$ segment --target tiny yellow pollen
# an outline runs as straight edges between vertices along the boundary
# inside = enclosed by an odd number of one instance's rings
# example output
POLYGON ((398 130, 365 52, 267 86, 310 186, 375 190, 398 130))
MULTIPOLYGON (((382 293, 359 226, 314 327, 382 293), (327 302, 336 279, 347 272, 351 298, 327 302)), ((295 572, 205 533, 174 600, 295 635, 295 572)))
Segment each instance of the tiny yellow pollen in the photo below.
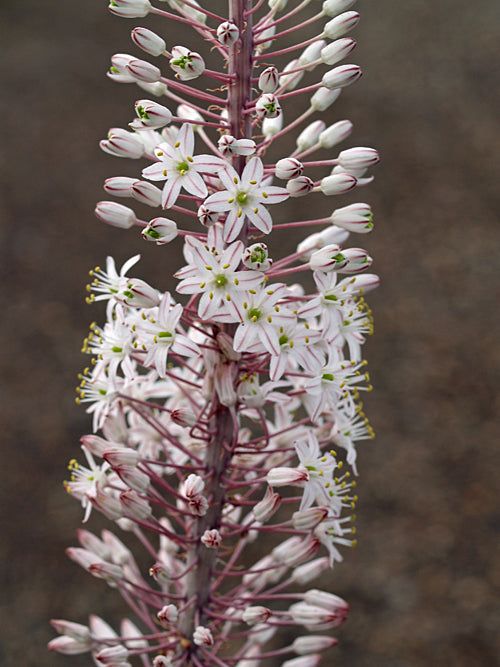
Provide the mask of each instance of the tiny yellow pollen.
POLYGON ((257 214, 259 209, 257 208, 259 207, 255 207, 253 210, 254 213, 257 214))
POLYGON ((267 320, 269 323, 272 323, 272 318, 273 317, 269 316, 268 315, 267 320))
POLYGON ((160 157, 164 155, 163 151, 159 150, 156 154, 160 157))
POLYGON ((222 269, 223 268, 224 269, 228 269, 230 266, 229 262, 228 264, 223 265, 222 269))
POLYGON ((234 283, 237 287, 239 284, 239 279, 235 278, 234 281, 234 283))
POLYGON ((205 268, 207 270, 212 271, 213 269, 214 268, 208 265, 206 265, 205 268))
POLYGON ((163 172, 162 172, 165 177, 167 176, 167 170, 165 169, 164 168, 163 172))
POLYGON ((178 148, 180 146, 180 142, 178 140, 174 145, 175 148, 178 148))
POLYGON ((251 183, 249 184, 256 185, 257 183, 257 181, 256 180, 252 180, 248 182, 251 183))
POLYGON ((237 184, 239 183, 237 182, 239 182, 237 177, 234 177, 233 180, 234 183, 237 184))
POLYGON ((240 209, 238 212, 237 217, 240 218, 242 217, 243 213, 244 212, 240 209))
POLYGON ((209 298, 212 299, 213 299, 214 295, 213 292, 210 292, 209 294, 209 298))
POLYGON ((206 286, 206 282, 202 282, 201 284, 200 282, 200 288, 202 289, 206 286))
POLYGON ((193 158, 189 156, 187 156, 186 159, 189 162, 194 162, 193 158))
POLYGON ((229 303, 231 300, 231 296, 228 294, 226 294, 226 299, 229 303))
POLYGON ((340 470, 343 466, 343 462, 341 461, 339 461, 337 465, 340 470))
POLYGON ((268 198, 268 194, 266 192, 262 191, 262 196, 266 199, 268 198))
POLYGON ((234 202, 234 198, 231 198, 226 201, 230 204, 232 204, 234 202))

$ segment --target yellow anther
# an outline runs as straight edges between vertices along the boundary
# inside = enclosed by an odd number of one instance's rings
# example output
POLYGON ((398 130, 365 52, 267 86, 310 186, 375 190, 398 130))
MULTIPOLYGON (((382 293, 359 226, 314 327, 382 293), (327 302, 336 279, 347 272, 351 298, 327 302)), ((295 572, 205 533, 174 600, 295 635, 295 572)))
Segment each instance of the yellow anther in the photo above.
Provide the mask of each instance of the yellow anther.
POLYGON ((178 140, 174 145, 175 148, 178 148, 180 146, 180 142, 178 140))
POLYGON ((242 217, 243 213, 244 212, 240 209, 238 212, 237 217, 240 218, 242 217))

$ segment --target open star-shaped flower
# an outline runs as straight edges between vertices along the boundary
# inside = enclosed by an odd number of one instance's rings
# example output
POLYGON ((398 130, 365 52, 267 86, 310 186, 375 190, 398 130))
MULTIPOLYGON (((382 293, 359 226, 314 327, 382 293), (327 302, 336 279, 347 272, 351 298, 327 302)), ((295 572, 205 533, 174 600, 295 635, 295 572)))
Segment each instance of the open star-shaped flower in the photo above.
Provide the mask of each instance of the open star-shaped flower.
POLYGON ((208 197, 204 203, 208 210, 214 212, 227 212, 224 229, 224 241, 229 242, 234 241, 239 235, 246 217, 258 229, 266 234, 270 233, 272 226, 272 219, 270 213, 264 205, 278 203, 288 198, 289 194, 285 188, 274 186, 265 186, 261 184, 264 174, 263 162, 257 157, 252 157, 246 165, 240 177, 234 168, 227 164, 219 173, 219 178, 226 189, 215 193, 208 197))
POLYGON ((215 174, 221 169, 223 161, 218 157, 205 154, 194 156, 194 133, 191 125, 186 123, 180 129, 173 145, 166 142, 161 143, 154 149, 159 161, 145 168, 141 174, 146 178, 153 181, 166 180, 162 193, 162 208, 171 208, 175 203, 183 187, 190 194, 202 199, 206 197, 209 192, 201 173, 215 174))

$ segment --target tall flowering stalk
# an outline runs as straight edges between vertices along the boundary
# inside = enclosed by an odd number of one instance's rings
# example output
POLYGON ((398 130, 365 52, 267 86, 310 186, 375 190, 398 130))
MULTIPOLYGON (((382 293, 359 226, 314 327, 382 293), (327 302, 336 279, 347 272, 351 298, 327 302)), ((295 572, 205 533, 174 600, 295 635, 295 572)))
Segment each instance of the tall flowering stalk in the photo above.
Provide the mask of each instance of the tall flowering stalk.
POLYGON ((60 635, 48 646, 63 654, 90 652, 96 665, 202 666, 251 667, 280 663, 284 667, 313 667, 337 640, 324 632, 341 624, 349 610, 346 601, 314 587, 314 581, 342 558, 339 548, 353 546, 357 442, 373 435, 358 398, 370 387, 360 348, 372 330, 372 317, 362 295, 378 285, 378 277, 365 271, 373 263, 365 249, 344 246, 351 233, 368 233, 372 227, 370 205, 354 202, 318 218, 313 213, 319 196, 341 195, 373 180, 365 172, 379 161, 377 151, 366 147, 336 148, 350 136, 352 124, 343 119, 328 126, 320 117, 361 73, 358 65, 338 64, 354 49, 355 41, 346 35, 359 22, 351 0, 299 1, 289 8, 286 0, 229 0, 228 19, 192 0, 166 0, 166 10, 151 5, 149 0, 110 0, 109 11, 130 19, 151 14, 192 27, 192 43, 177 46, 172 25, 164 30, 171 43, 147 28, 134 27, 131 39, 157 63, 124 54, 113 55, 109 77, 115 81, 138 84, 146 97, 135 102, 135 118, 127 129, 112 129, 100 147, 111 155, 146 161, 139 178, 115 176, 105 181, 104 190, 116 198, 131 198, 160 210, 158 217, 141 221, 132 208, 115 201, 100 201, 95 212, 102 221, 121 228, 137 228, 145 239, 161 246, 182 236, 184 259, 175 266, 176 294, 162 293, 139 278, 128 277, 139 257, 130 258, 118 271, 112 258, 91 273, 88 301, 106 301, 106 323, 93 325, 84 346, 93 363, 82 375, 78 398, 93 416, 93 434, 82 437, 85 464, 72 461, 67 491, 83 505, 85 522, 96 509, 116 524, 124 540, 106 530, 99 536, 80 529, 78 547, 68 549, 69 557, 123 595, 135 618, 123 620, 119 634, 98 616, 90 616, 89 626, 58 620, 52 623, 60 635), (262 241, 275 227, 303 233, 295 253, 281 256, 262 241), (306 196, 311 200, 309 220, 276 222, 280 202, 306 196), (265 156, 296 133, 296 147, 272 164, 265 156), (311 269, 316 287, 311 295, 293 280, 311 269), (142 547, 151 566, 142 573, 131 549, 142 547), (220 69, 207 69, 202 47, 220 57, 220 69), (315 37, 291 40, 304 25, 313 26, 315 37), (293 628, 296 640, 283 646, 280 630, 293 628), (310 101, 300 115, 293 114, 297 99, 310 101), (330 156, 312 159, 312 154, 324 148, 330 156))

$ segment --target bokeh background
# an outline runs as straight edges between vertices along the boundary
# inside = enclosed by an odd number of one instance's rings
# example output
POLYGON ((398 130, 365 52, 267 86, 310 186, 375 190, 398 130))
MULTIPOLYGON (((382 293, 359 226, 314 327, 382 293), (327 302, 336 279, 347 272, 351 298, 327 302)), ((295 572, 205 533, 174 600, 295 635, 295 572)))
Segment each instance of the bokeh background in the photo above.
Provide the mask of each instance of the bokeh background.
MULTIPOLYGON (((494 0, 361 1, 357 5, 362 14, 355 57, 366 75, 332 107, 331 121, 349 117, 356 126, 348 145, 375 145, 383 156, 373 185, 338 202, 370 201, 376 213, 374 233, 358 242, 371 251, 383 285, 369 297, 377 327, 365 349, 375 389, 365 404, 378 438, 360 449, 358 545, 331 574, 329 587, 351 603, 350 621, 338 629, 339 645, 327 662, 332 665, 406 667, 434 665, 474 667, 495 665, 499 654, 495 589, 500 580, 494 536, 499 521, 495 480, 495 412, 498 407, 498 349, 494 339, 499 297, 495 279, 498 201, 495 190, 499 135, 494 111, 498 111, 498 6, 494 0)), ((92 216, 106 176, 136 173, 138 167, 101 154, 96 145, 111 126, 126 127, 138 89, 111 83, 105 76, 112 52, 135 52, 127 31, 148 21, 125 21, 108 15, 105 0, 79 2, 0 0, 1 86, 0 216, 1 222, 1 466, 0 489, 1 534, 0 665, 5 666, 89 665, 89 657, 62 657, 47 653, 45 644, 53 635, 47 621, 51 617, 85 621, 89 612, 119 616, 122 608, 111 591, 66 559, 63 549, 74 542, 82 511, 62 490, 68 459, 79 455, 79 436, 90 429, 88 416, 73 402, 76 376, 87 362, 79 353, 90 320, 103 318, 102 310, 84 304, 87 271, 112 253, 119 262, 139 251, 144 256, 137 274, 166 289, 171 266, 179 266, 180 244, 168 250, 147 246, 135 233, 108 228, 92 216)), ((176 27, 166 42, 183 43, 176 27)))

